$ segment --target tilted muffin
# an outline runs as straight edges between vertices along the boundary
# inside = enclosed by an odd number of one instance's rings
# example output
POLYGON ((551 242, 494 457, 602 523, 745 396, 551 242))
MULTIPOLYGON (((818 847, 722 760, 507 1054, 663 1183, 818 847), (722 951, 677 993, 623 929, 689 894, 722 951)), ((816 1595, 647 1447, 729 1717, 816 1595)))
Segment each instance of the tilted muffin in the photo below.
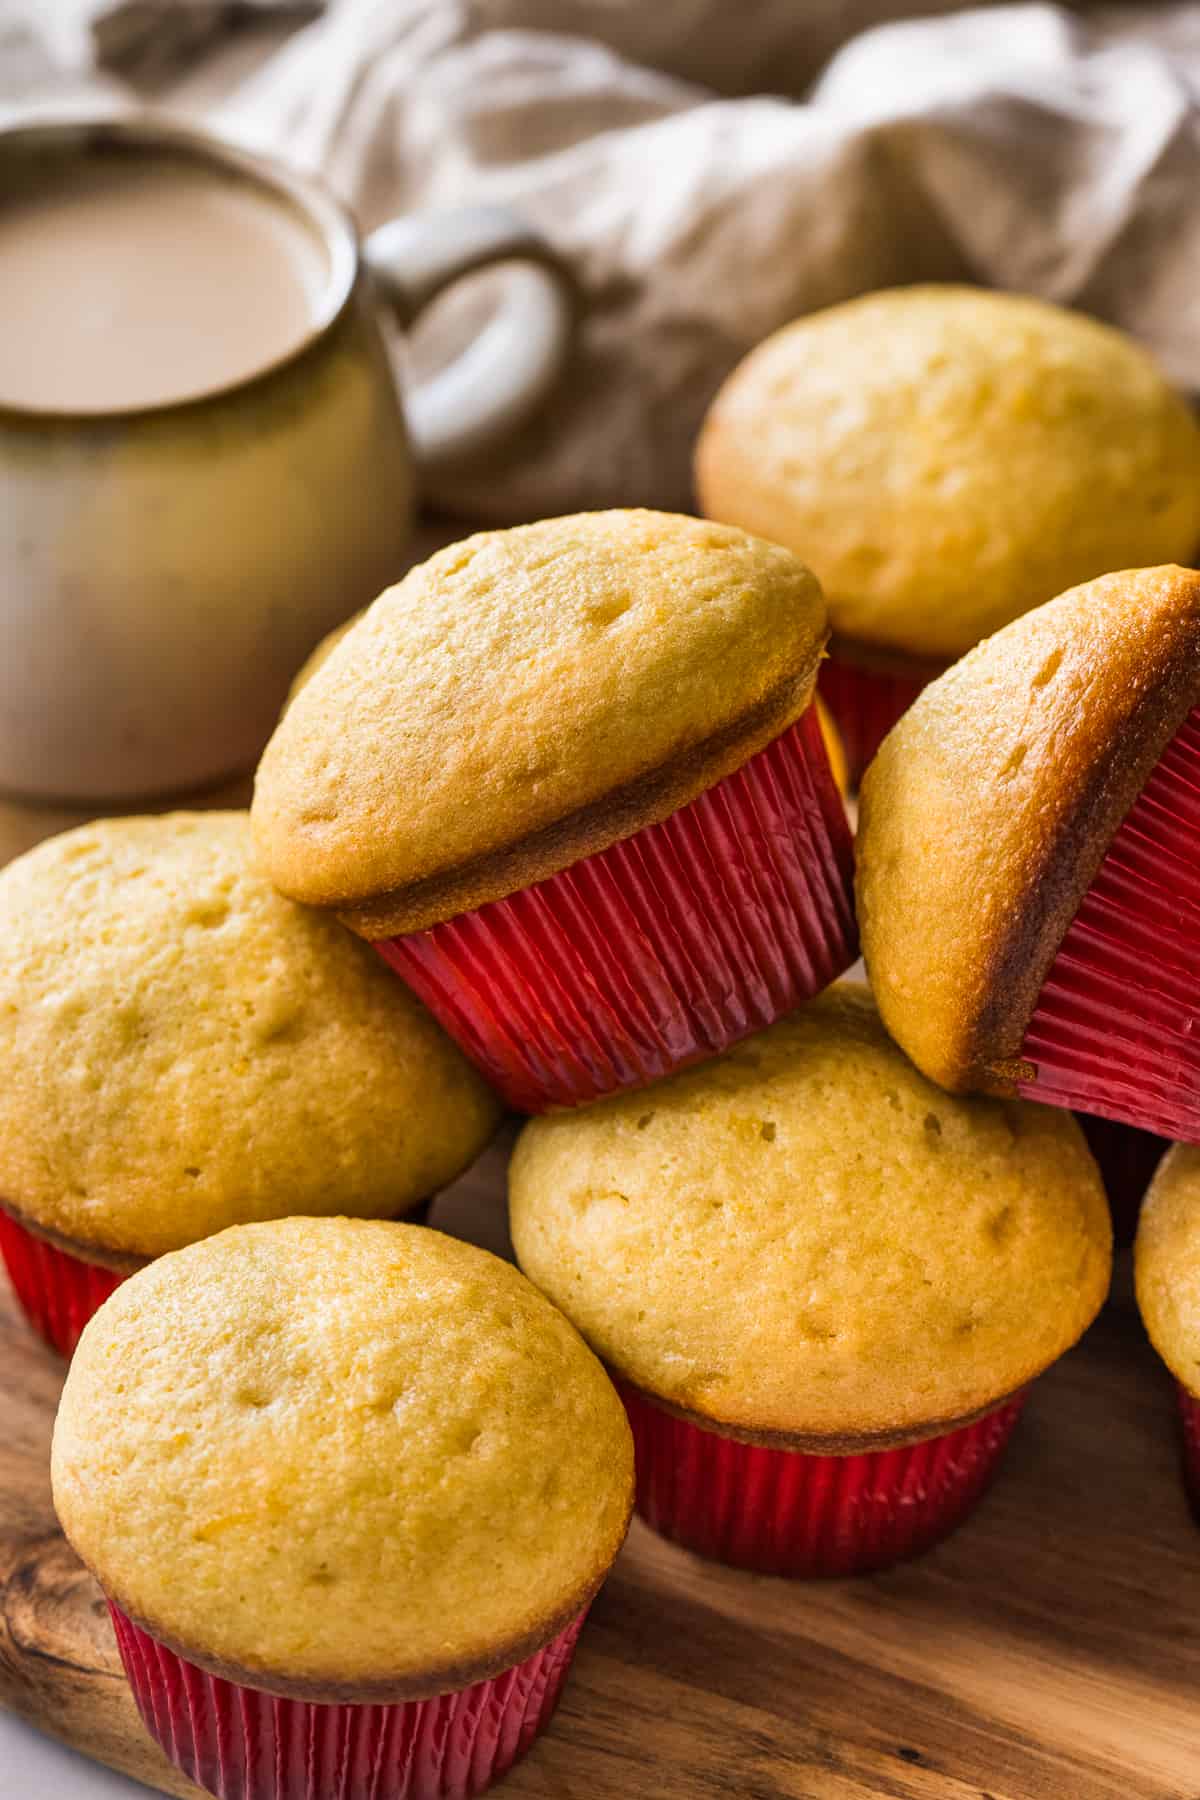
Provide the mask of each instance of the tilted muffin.
POLYGON ((835 639, 821 682, 859 770, 926 680, 989 634, 1067 588, 1110 570, 1191 558, 1200 542, 1200 428, 1144 350, 1118 331, 1042 301, 966 287, 927 285, 871 294, 802 319, 771 336, 737 368, 715 399, 698 444, 697 482, 702 511, 800 550, 823 584, 835 639))
MULTIPOLYGON (((840 791, 844 794, 849 790, 849 768, 845 750, 839 731, 818 693, 813 702, 831 772, 840 791)), ((323 638, 300 668, 291 685, 287 698, 288 706, 323 665, 342 640, 364 615, 364 610, 323 638)))
POLYGON ((1102 1183, 1074 1120, 1033 1106, 948 1098, 921 1076, 886 1036, 866 988, 847 983, 712 1062, 636 1095, 613 1097, 581 1113, 534 1121, 520 1135, 510 1174, 511 1230, 521 1268, 571 1319, 619 1379, 637 1441, 639 1508, 657 1528, 718 1559, 793 1574, 840 1573, 882 1565, 926 1547, 958 1522, 981 1492, 1015 1421, 1026 1386, 1076 1341, 1099 1309, 1108 1286, 1112 1242, 1102 1183))
POLYGON ((132 1689, 150 1732, 191 1778, 233 1800, 286 1793, 322 1768, 321 1800, 468 1794, 509 1765, 550 1717, 588 1604, 618 1554, 632 1502, 632 1445, 621 1407, 603 1371, 572 1328, 516 1270, 485 1252, 422 1227, 376 1221, 294 1218, 232 1229, 161 1259, 124 1285, 85 1329, 63 1392, 51 1455, 55 1505, 67 1537, 106 1591, 132 1689))
POLYGON ((617 510, 484 533, 438 553, 378 600, 300 689, 281 721, 258 771, 252 821, 271 878, 292 898, 335 911, 379 948, 517 1107, 533 1111, 641 1083, 720 1048, 808 998, 854 960, 850 835, 810 702, 827 629, 819 586, 794 555, 732 529, 672 515, 617 510))
POLYGON ((1141 1315, 1152 1344, 1175 1379, 1182 1434, 1184 1484, 1193 1511, 1200 1520, 1200 1148, 1181 1144, 1173 1146, 1162 1160, 1142 1206, 1135 1247, 1136 1292, 1141 1315))
POLYGON ((151 1258, 237 1223, 295 1212, 395 1217, 429 1197, 473 1161, 499 1122, 499 1105, 473 1068, 413 997, 338 923, 283 900, 253 862, 247 814, 230 812, 103 820, 47 841, 0 873, 0 1247, 32 1321, 66 1353, 87 1317, 122 1276, 151 1258))
POLYGON ((286 698, 284 711, 324 664, 347 635, 364 618, 367 608, 363 608, 322 638, 300 667, 292 681, 286 698))
POLYGON ((884 1022, 920 1068, 946 1088, 1025 1096, 1094 1113, 1173 1138, 1200 1138, 1200 900, 1200 573, 1171 567, 1111 574, 1062 596, 999 632, 929 687, 889 735, 863 781, 858 842, 860 918, 866 962, 884 1022))

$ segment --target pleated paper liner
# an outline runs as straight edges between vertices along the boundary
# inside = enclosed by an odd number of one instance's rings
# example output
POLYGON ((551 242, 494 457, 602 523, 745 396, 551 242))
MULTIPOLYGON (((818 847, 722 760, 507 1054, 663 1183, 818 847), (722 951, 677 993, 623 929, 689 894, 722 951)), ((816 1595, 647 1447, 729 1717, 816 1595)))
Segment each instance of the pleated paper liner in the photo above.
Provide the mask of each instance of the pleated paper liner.
POLYGON ((616 1090, 644 1085, 690 1063, 708 1058, 817 995, 855 960, 858 946, 852 899, 853 847, 845 810, 830 770, 815 709, 730 776, 673 815, 525 890, 417 934, 376 945, 512 1106, 527 1113, 575 1105, 616 1090))
POLYGON ((1158 1135, 1110 1120, 1082 1113, 1076 1115, 1103 1178, 1112 1218, 1115 1249, 1129 1248, 1134 1242, 1143 1199, 1160 1160, 1168 1147, 1168 1140, 1158 1135))
POLYGON ((1173 1139, 1200 1142, 1200 710, 1196 708, 1178 731, 1122 824, 1065 937, 1041 991, 1020 1052, 1037 1070, 1021 1091, 1030 1098, 1099 1115, 1173 1139))
POLYGON ((907 1447, 841 1456, 812 1454, 746 1444, 667 1413, 630 1384, 618 1382, 635 1440, 637 1511, 660 1534, 705 1557, 734 1567, 792 1577, 837 1577, 876 1571, 922 1553, 952 1532, 978 1503, 995 1472, 1027 1396, 1019 1393, 976 1422, 907 1447))
POLYGON ((569 1669, 584 1615, 529 1659, 498 1677, 437 1698, 393 1704, 324 1704, 281 1698, 210 1675, 158 1643, 110 1602, 109 1607, 123 1664, 145 1726, 173 1764, 219 1800, 469 1800, 502 1776, 524 1755, 552 1717, 569 1669))
POLYGON ((124 1278, 122 1274, 73 1256, 30 1232, 0 1207, 0 1251, 16 1296, 32 1328, 54 1349, 66 1358, 72 1355, 84 1326, 124 1278))
POLYGON ((913 675, 870 668, 839 657, 836 648, 822 664, 818 684, 819 693, 832 716, 844 746, 852 789, 857 787, 863 773, 889 731, 938 672, 932 664, 927 673, 913 675))
POLYGON ((1176 1381, 1176 1392, 1181 1429, 1181 1468, 1185 1490, 1194 1517, 1200 1524, 1200 1399, 1193 1395, 1180 1383, 1176 1381))

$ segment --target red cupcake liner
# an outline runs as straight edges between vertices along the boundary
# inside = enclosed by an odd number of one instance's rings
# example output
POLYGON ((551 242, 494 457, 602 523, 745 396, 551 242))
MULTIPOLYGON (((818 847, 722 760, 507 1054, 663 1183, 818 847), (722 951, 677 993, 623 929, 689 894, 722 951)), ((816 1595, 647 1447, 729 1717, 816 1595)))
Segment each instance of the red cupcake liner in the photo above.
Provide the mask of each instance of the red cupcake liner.
POLYGON ((550 1722, 568 1673, 586 1612, 533 1656, 496 1678, 436 1698, 393 1704, 324 1704, 281 1698, 210 1675, 161 1645, 109 1602, 120 1655, 144 1724, 172 1763, 219 1800, 469 1800, 507 1772, 550 1722))
POLYGON ((638 1513, 660 1534, 705 1557, 740 1568, 793 1577, 837 1577, 877 1570, 922 1553, 954 1530, 978 1502, 992 1478, 1027 1397, 1019 1393, 976 1422, 907 1447, 840 1456, 804 1453, 745 1444, 667 1413, 630 1384, 617 1383, 634 1433, 638 1513))
POLYGON ((375 944, 514 1109, 530 1112, 575 1105, 616 1090, 644 1085, 690 1063, 708 1058, 812 998, 851 965, 858 951, 852 898, 853 846, 845 810, 830 769, 814 707, 800 720, 744 766, 671 816, 523 891, 418 933, 375 944))
POLYGON ((67 1358, 73 1353, 84 1326, 125 1277, 119 1273, 75 1257, 24 1228, 4 1210, 0 1208, 0 1251, 14 1290, 31 1326, 51 1347, 67 1358))
POLYGON ((1173 1139, 1200 1142, 1200 710, 1195 708, 1176 734, 1119 829, 1064 938, 1041 991, 1020 1051, 1037 1072, 1020 1090, 1028 1098, 1093 1113, 1173 1139))
POLYGON ((1157 1166, 1170 1142, 1164 1137, 1107 1119, 1080 1113, 1077 1118, 1102 1175, 1110 1207, 1115 1249, 1129 1248, 1134 1242, 1143 1200, 1157 1166))
POLYGON ((851 786, 856 788, 863 773, 886 735, 934 677, 934 670, 923 676, 893 674, 869 669, 853 662, 840 660, 835 650, 821 665, 817 688, 833 719, 844 743, 851 786))

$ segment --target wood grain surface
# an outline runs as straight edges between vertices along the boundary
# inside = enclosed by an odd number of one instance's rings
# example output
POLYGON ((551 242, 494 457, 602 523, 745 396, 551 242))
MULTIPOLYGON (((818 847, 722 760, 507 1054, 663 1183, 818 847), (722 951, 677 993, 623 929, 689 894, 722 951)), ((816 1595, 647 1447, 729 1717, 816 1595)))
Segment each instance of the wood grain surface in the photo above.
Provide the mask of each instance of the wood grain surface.
MULTIPOLYGON (((799 1585, 707 1565, 635 1526, 611 1580, 596 1603, 567 1692, 551 1731, 503 1786, 514 1800, 867 1800, 1196 1800, 1200 1795, 1200 1540, 1178 1486, 1171 1392, 1128 1302, 1113 1301, 1085 1343, 1038 1385, 998 1482, 976 1516, 947 1544, 917 1563, 868 1580, 799 1585)), ((142 1731, 124 1683, 100 1596, 55 1529, 45 1463, 62 1366, 30 1338, 0 1282, 0 1700, 40 1728, 174 1796, 198 1792, 173 1774, 142 1731)), ((433 1223, 502 1243, 503 1143, 435 1207, 433 1223)))

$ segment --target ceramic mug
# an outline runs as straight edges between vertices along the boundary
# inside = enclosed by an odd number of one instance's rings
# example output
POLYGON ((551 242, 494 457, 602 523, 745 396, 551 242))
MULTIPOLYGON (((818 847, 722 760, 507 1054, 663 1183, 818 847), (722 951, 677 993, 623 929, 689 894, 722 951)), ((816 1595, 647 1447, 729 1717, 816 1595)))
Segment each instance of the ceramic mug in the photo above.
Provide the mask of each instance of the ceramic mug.
POLYGON ((498 444, 555 383, 570 349, 574 314, 572 280, 544 242, 508 211, 487 206, 396 220, 360 243, 349 216, 320 186, 290 170, 170 121, 134 114, 126 117, 37 119, 0 131, 0 201, 33 191, 50 158, 172 154, 249 183, 300 218, 323 245, 322 288, 303 342, 250 376, 190 398, 97 413, 0 404, 0 791, 36 800, 128 801, 202 787, 252 765, 274 723, 292 675, 318 639, 396 578, 404 566, 419 470, 498 444), (509 260, 528 264, 491 321, 459 358, 401 399, 381 329, 381 308, 408 326, 433 298, 470 271, 509 260))

